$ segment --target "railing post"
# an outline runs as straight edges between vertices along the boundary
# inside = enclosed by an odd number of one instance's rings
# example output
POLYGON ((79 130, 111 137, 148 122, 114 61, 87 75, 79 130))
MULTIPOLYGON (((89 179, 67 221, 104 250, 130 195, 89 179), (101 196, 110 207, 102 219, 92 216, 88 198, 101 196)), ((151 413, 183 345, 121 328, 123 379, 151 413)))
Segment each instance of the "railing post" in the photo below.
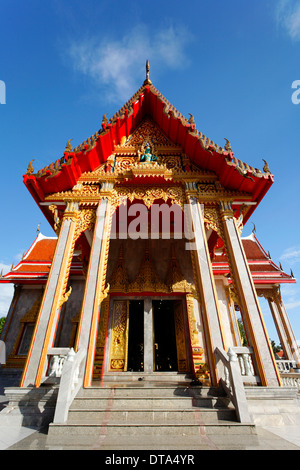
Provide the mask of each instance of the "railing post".
POLYGON ((249 423, 252 421, 248 410, 248 406, 239 364, 238 356, 233 349, 229 348, 228 353, 227 353, 219 348, 216 348, 215 352, 218 360, 222 360, 225 367, 225 389, 229 395, 234 404, 236 410, 237 416, 238 421, 242 423, 249 423))
POLYGON ((53 423, 62 423, 66 422, 68 415, 69 408, 81 385, 83 381, 83 377, 79 380, 79 368, 81 363, 86 355, 86 351, 82 349, 75 353, 73 349, 71 349, 68 354, 63 366, 60 383, 56 406, 54 418, 53 423))

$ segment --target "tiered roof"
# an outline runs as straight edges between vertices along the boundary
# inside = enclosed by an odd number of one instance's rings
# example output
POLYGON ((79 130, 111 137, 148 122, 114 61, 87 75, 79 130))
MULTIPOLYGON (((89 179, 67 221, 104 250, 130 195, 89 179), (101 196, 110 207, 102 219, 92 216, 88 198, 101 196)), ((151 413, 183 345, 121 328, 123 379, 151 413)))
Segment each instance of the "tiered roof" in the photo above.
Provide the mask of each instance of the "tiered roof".
MULTIPOLYGON (((255 284, 266 284, 295 283, 296 281, 292 272, 289 274, 285 273, 281 265, 277 266, 275 262, 271 258, 271 254, 266 252, 258 240, 254 232, 253 232, 247 237, 242 237, 242 243, 248 262, 249 267, 255 284)), ((214 274, 230 274, 227 257, 223 249, 222 251, 216 251, 213 261, 213 268, 214 274)))
POLYGON ((83 173, 91 172, 95 170, 108 159, 116 147, 129 137, 145 118, 151 118, 169 140, 182 148, 182 152, 189 157, 191 161, 201 169, 214 172, 223 186, 227 189, 249 193, 249 201, 254 203, 245 215, 244 222, 248 219, 273 183, 273 177, 266 162, 262 171, 247 164, 236 158, 227 139, 224 148, 218 145, 195 128, 195 122, 193 116, 186 118, 158 91, 150 81, 148 67, 146 80, 133 96, 108 120, 104 114, 100 129, 85 141, 73 148, 69 139, 62 157, 35 173, 31 160, 23 180, 26 186, 50 223, 53 227, 53 215, 45 205, 41 205, 49 195, 58 192, 67 191, 74 187, 83 173))
MULTIPOLYGON (((48 276, 57 240, 57 237, 46 237, 39 233, 32 245, 23 258, 11 271, 0 278, 0 283, 29 284, 44 284, 48 276)), ((255 284, 273 285, 283 283, 292 283, 296 282, 292 274, 290 275, 284 272, 281 266, 278 267, 273 261, 270 256, 262 247, 254 233, 249 236, 242 238, 243 245, 253 279, 255 284)), ((221 274, 226 275, 230 274, 229 268, 226 256, 223 252, 216 252, 213 262, 213 271, 215 275, 221 274)), ((83 272, 83 267, 77 256, 74 256, 71 268, 71 276, 82 276, 83 272)))

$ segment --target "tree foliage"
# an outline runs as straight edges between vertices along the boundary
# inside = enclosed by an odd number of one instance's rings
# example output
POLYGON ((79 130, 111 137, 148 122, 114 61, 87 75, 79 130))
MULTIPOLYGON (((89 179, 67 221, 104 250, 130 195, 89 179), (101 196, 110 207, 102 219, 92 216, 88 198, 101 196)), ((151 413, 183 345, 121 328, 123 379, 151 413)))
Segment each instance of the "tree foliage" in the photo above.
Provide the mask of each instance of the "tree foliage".
POLYGON ((5 323, 6 317, 1 317, 0 320, 0 336, 1 334, 1 333, 3 329, 5 323))

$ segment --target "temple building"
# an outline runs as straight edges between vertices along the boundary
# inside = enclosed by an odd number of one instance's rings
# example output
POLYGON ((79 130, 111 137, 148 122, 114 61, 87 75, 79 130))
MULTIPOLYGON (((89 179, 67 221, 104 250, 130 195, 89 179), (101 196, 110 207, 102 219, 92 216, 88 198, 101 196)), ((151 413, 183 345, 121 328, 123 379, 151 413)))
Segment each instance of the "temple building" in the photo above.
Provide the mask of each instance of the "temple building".
POLYGON ((116 114, 109 119, 104 114, 99 131, 73 149, 69 140, 61 158, 36 172, 31 160, 23 182, 56 234, 50 238, 39 233, 19 263, 0 279, 0 283, 13 283, 15 290, 1 338, 6 347, 6 362, 0 371, 19 374, 18 392, 54 387, 57 392, 54 423, 67 422, 69 409, 76 395, 92 387, 104 387, 108 384, 185 383, 202 389, 223 387, 230 391, 239 422, 251 422, 243 388, 281 390, 285 388, 284 374, 300 367, 299 349, 281 295, 281 284, 296 282, 292 274, 285 273, 262 247, 254 230, 249 237, 242 237, 243 228, 271 187, 274 179, 267 162, 262 169, 254 168, 235 157, 228 139, 223 148, 197 130, 193 116, 185 118, 151 83, 147 62, 145 82, 116 114), (260 297, 267 299, 278 334, 288 371, 278 364, 273 353, 260 304, 260 297), (247 341, 241 337, 241 327, 247 341))

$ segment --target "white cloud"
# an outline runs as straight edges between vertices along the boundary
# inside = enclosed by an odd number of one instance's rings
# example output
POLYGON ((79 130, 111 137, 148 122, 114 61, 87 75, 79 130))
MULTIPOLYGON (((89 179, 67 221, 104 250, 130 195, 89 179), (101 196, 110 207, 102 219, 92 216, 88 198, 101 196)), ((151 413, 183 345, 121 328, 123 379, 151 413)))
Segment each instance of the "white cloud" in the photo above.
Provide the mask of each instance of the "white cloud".
POLYGON ((291 39, 296 40, 300 40, 300 5, 299 0, 280 0, 277 5, 276 13, 277 21, 278 25, 284 28, 291 39))
MULTIPOLYGON (((0 317, 6 316, 8 312, 13 296, 14 291, 14 287, 13 284, 5 284, 1 283, 0 286, 0 317)), ((0 273, 3 269, 3 274, 5 274, 10 271, 11 266, 8 265, 0 262, 0 273)))
POLYGON ((298 285, 292 284, 284 284, 282 285, 281 286, 281 291, 282 297, 285 307, 288 313, 291 310, 296 309, 300 307, 300 289, 298 285))
POLYGON ((127 100, 140 84, 145 74, 145 63, 148 58, 151 66, 151 58, 155 63, 156 71, 166 68, 181 68, 187 64, 186 46, 191 42, 192 37, 184 28, 171 25, 155 32, 150 31, 147 25, 141 24, 134 27, 130 32, 117 40, 110 38, 99 40, 95 37, 90 39, 72 43, 69 48, 68 53, 76 70, 93 79, 96 85, 100 87, 106 101, 114 101, 127 100))
POLYGON ((300 248, 299 246, 296 246, 285 249, 284 251, 280 257, 280 260, 284 261, 288 261, 291 265, 293 265, 299 262, 300 262, 300 248))
POLYGON ((6 317, 13 297, 14 291, 14 286, 11 284, 0 284, 0 317, 6 317))

